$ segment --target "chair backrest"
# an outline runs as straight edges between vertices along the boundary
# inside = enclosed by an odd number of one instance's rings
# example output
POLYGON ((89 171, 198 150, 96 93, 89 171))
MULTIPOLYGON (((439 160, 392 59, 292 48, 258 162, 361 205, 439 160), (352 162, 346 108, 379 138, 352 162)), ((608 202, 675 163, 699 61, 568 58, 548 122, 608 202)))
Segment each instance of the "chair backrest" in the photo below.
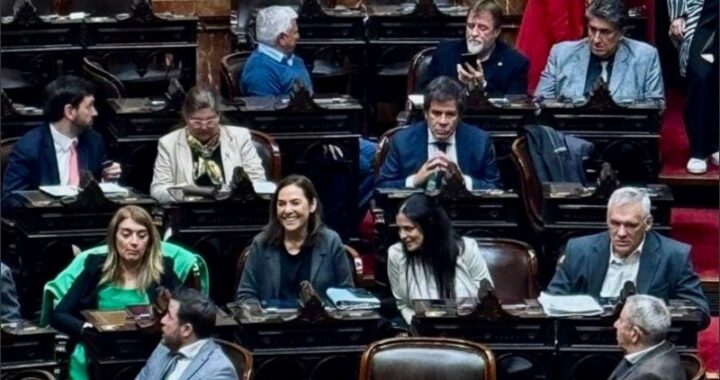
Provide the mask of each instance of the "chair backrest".
POLYGON ((20 137, 14 137, 12 138, 2 139, 0 142, 0 178, 1 180, 4 176, 5 171, 8 165, 8 160, 12 152, 14 145, 20 137))
POLYGON ((83 57, 82 69, 85 75, 89 77, 94 82, 98 84, 102 90, 106 98, 122 98, 125 93, 125 88, 121 81, 116 76, 105 69, 98 58, 90 56, 83 57))
POLYGON ((235 284, 235 289, 237 289, 239 284, 248 258, 250 253, 250 246, 246 246, 240 254, 237 259, 236 267, 235 284))
POLYGON ((353 272, 353 279, 355 286, 360 286, 364 281, 364 267, 362 259, 358 252, 353 248, 345 244, 343 246, 350 265, 353 272))
POLYGON ((383 165, 388 152, 390 142, 394 134, 407 127, 407 125, 399 126, 385 131, 378 141, 378 145, 376 151, 374 162, 375 162, 374 173, 376 178, 378 176, 383 165))
POLYGON ((704 364, 702 360, 697 355, 689 353, 681 353, 679 355, 681 359, 686 376, 686 380, 706 380, 706 369, 704 364))
POLYGON ((16 371, 10 371, 3 373, 0 379, 3 380, 55 380, 56 378, 53 374, 45 370, 37 369, 24 369, 16 371))
POLYGON ((250 130, 252 142, 257 152, 260 157, 268 180, 278 182, 281 178, 281 155, 279 147, 277 143, 273 137, 260 131, 250 130))
POLYGON ((418 52, 413 58, 409 69, 407 85, 407 94, 409 95, 418 91, 419 90, 418 86, 426 76, 436 47, 429 47, 418 52))
POLYGON ((526 243, 512 239, 500 238, 475 238, 486 262, 495 287, 497 296, 503 304, 511 304, 522 303, 524 299, 536 299, 539 294, 538 263, 534 250, 526 243))
POLYGON ((518 138, 512 143, 511 154, 511 158, 518 173, 518 177, 520 180, 519 195, 523 202, 523 205, 531 228, 537 232, 542 231, 544 226, 542 206, 543 202, 542 188, 529 152, 527 137, 523 136, 518 138))
POLYGON ((238 79, 248 58, 253 53, 250 51, 240 51, 224 56, 221 60, 221 93, 224 98, 231 100, 242 95, 238 79))
POLYGON ((250 380, 252 376, 253 364, 253 358, 251 352, 244 348, 236 344, 219 339, 214 339, 214 342, 220 346, 225 354, 234 366, 239 380, 250 380))
POLYGON ((419 337, 408 338, 404 337, 386 339, 373 343, 365 349, 361 361, 359 380, 406 380, 429 379, 478 380, 494 380, 496 370, 495 359, 491 351, 481 344, 458 339, 419 337))

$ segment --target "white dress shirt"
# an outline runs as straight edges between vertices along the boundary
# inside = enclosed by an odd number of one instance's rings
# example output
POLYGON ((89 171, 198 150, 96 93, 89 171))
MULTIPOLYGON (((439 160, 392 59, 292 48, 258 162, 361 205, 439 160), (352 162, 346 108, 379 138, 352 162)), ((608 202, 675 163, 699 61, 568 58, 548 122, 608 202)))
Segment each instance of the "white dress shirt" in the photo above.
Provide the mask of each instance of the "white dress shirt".
POLYGON ((634 365, 635 364, 639 361, 646 355, 656 348, 660 346, 664 343, 665 343, 665 340, 664 340, 658 344, 637 352, 625 355, 624 359, 630 362, 630 363, 634 365))
MULTIPOLYGON (((456 142, 456 132, 443 142, 448 143, 445 154, 451 162, 458 164, 456 142)), ((427 156, 429 160, 441 154, 443 152, 437 147, 436 143, 438 142, 432 133, 431 129, 428 126, 428 135, 427 156)), ((415 174, 406 177, 405 186, 409 188, 414 188, 415 174)), ((472 179, 467 175, 463 175, 464 183, 468 191, 472 191, 472 179)))
POLYGON ((640 257, 644 243, 644 237, 638 246, 635 251, 625 258, 619 257, 614 253, 611 242, 610 247, 610 253, 608 269, 600 293, 600 298, 614 298, 618 297, 625 283, 629 281, 636 283, 639 267, 640 257))
MULTIPOLYGON (((62 134, 50 123, 50 130, 54 145, 58 167, 59 181, 60 179, 59 185, 70 185, 70 150, 73 142, 77 142, 78 138, 71 138, 62 134)), ((78 158, 78 166, 79 164, 79 156, 78 158)))
POLYGON ((182 347, 177 351, 183 356, 178 360, 174 369, 171 373, 166 376, 166 380, 178 380, 200 350, 210 339, 201 339, 193 343, 182 347))

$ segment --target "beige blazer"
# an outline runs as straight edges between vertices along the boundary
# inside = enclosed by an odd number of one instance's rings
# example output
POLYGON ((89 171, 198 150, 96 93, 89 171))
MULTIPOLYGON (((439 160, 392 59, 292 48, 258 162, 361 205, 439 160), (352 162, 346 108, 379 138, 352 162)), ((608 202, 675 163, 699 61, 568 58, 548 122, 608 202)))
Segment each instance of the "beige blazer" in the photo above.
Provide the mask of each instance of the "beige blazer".
MULTIPOLYGON (((185 128, 170 133, 164 136, 159 140, 157 157, 155 162, 153 178, 150 191, 152 197, 161 203, 168 203, 174 201, 167 189, 174 186, 190 185, 194 184, 192 172, 192 154, 185 135, 185 128)), ((230 181, 235 167, 242 166, 252 181, 262 181, 266 180, 262 162, 253 145, 248 128, 220 125, 220 144, 225 182, 230 181)))

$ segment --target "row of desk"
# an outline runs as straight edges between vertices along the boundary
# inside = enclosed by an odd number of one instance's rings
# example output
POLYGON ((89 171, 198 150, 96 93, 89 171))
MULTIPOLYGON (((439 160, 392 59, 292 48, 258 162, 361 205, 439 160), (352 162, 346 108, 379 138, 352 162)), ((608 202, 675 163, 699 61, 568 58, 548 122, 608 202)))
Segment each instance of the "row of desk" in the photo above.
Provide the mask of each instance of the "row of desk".
MULTIPOLYGON (((168 231, 170 241, 178 243, 203 256, 210 270, 212 299, 223 304, 233 299, 237 280, 236 265, 240 254, 267 222, 270 196, 253 194, 221 200, 202 198, 161 206, 148 196, 138 192, 132 192, 126 197, 107 199, 101 194, 83 192, 77 198, 57 199, 39 191, 23 192, 23 206, 15 210, 12 234, 5 230, 3 236, 6 246, 13 246, 15 250, 6 252, 4 260, 19 272, 16 276, 26 316, 38 310, 43 283, 51 279, 72 260, 72 244, 84 250, 101 243, 106 235, 106 228, 113 214, 122 205, 135 204, 146 208, 154 215, 161 231, 168 231)), ((477 237, 503 237, 527 241, 527 229, 520 225, 518 215, 522 203, 516 193, 499 191, 480 191, 459 195, 440 195, 441 202, 448 211, 459 233, 477 237)), ((540 260, 541 270, 552 270, 557 253, 568 238, 606 229, 605 218, 605 200, 590 193, 566 194, 548 194, 546 196, 547 206, 546 225, 548 236, 540 260)), ((377 217, 379 234, 377 245, 379 263, 376 267, 375 278, 381 280, 385 278, 383 251, 397 239, 396 226, 391 222, 404 199, 418 191, 378 189, 375 196, 381 213, 377 217)), ((672 197, 667 186, 656 185, 649 187, 653 204, 654 228, 663 233, 669 232, 672 197)), ((551 277, 551 272, 541 278, 551 277)))
MULTIPOLYGON (((504 306, 505 316, 497 318, 449 315, 431 317, 429 311, 415 316, 410 335, 461 338, 485 344, 493 351, 499 368, 506 368, 506 363, 519 361, 530 368, 521 379, 606 379, 623 354, 617 346, 613 324, 616 318, 611 309, 596 317, 547 317, 534 299, 521 304, 504 306)), ((308 320, 304 311, 265 312, 234 303, 218 313, 216 333, 219 338, 236 342, 252 351, 254 360, 254 379, 357 379, 359 357, 368 344, 396 334, 375 311, 328 311, 321 316, 308 320)), ((124 323, 84 336, 92 379, 133 379, 159 341, 159 333, 141 332, 128 313, 124 323)), ((2 373, 10 373, 25 368, 48 368, 58 373, 65 364, 54 350, 58 344, 62 347, 66 342, 56 340, 56 332, 26 322, 18 325, 4 325, 2 329, 2 373)), ((671 303, 672 325, 667 339, 676 345, 679 352, 696 353, 699 315, 698 311, 671 303)), ((500 380, 515 378, 500 371, 500 380)))

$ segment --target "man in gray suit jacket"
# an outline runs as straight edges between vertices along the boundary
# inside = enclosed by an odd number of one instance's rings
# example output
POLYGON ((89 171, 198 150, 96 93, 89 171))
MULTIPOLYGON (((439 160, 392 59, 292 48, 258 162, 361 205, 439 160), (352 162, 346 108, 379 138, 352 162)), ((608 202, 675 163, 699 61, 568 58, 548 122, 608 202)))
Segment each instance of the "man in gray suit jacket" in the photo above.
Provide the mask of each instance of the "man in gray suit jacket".
POLYGON ((626 355, 609 377, 609 380, 632 380, 649 379, 682 380, 686 378, 681 361, 673 344, 665 340, 667 332, 671 325, 670 313, 662 300, 652 296, 644 295, 633 295, 628 298, 619 317, 614 324, 618 343, 626 355))
POLYGON ((135 380, 198 380, 202 379, 227 380, 237 380, 238 376, 233 365, 220 348, 210 337, 215 326, 216 314, 216 308, 210 299, 193 289, 181 288, 173 293, 168 307, 168 311, 161 321, 162 329, 162 341, 155 350, 138 376, 135 380))
POLYGON ((650 211, 650 198, 645 190, 629 187, 617 189, 611 196, 607 208, 608 232, 571 239, 567 244, 564 257, 559 260, 555 274, 546 291, 553 294, 587 294, 594 297, 612 300, 617 299, 624 284, 629 281, 635 283, 639 294, 649 294, 665 300, 676 299, 686 300, 698 308, 703 316, 699 328, 706 328, 710 321, 709 308, 698 277, 693 270, 690 258, 690 246, 663 236, 651 230, 652 218, 650 211))
POLYGON ((570 100, 578 100, 586 98, 598 80, 608 83, 611 95, 616 102, 627 102, 637 100, 657 100, 664 107, 664 91, 659 57, 656 49, 650 45, 624 36, 625 23, 627 18, 621 0, 595 0, 586 10, 588 37, 578 41, 567 41, 556 44, 551 50, 547 63, 535 92, 535 97, 554 98, 566 98, 570 100))

